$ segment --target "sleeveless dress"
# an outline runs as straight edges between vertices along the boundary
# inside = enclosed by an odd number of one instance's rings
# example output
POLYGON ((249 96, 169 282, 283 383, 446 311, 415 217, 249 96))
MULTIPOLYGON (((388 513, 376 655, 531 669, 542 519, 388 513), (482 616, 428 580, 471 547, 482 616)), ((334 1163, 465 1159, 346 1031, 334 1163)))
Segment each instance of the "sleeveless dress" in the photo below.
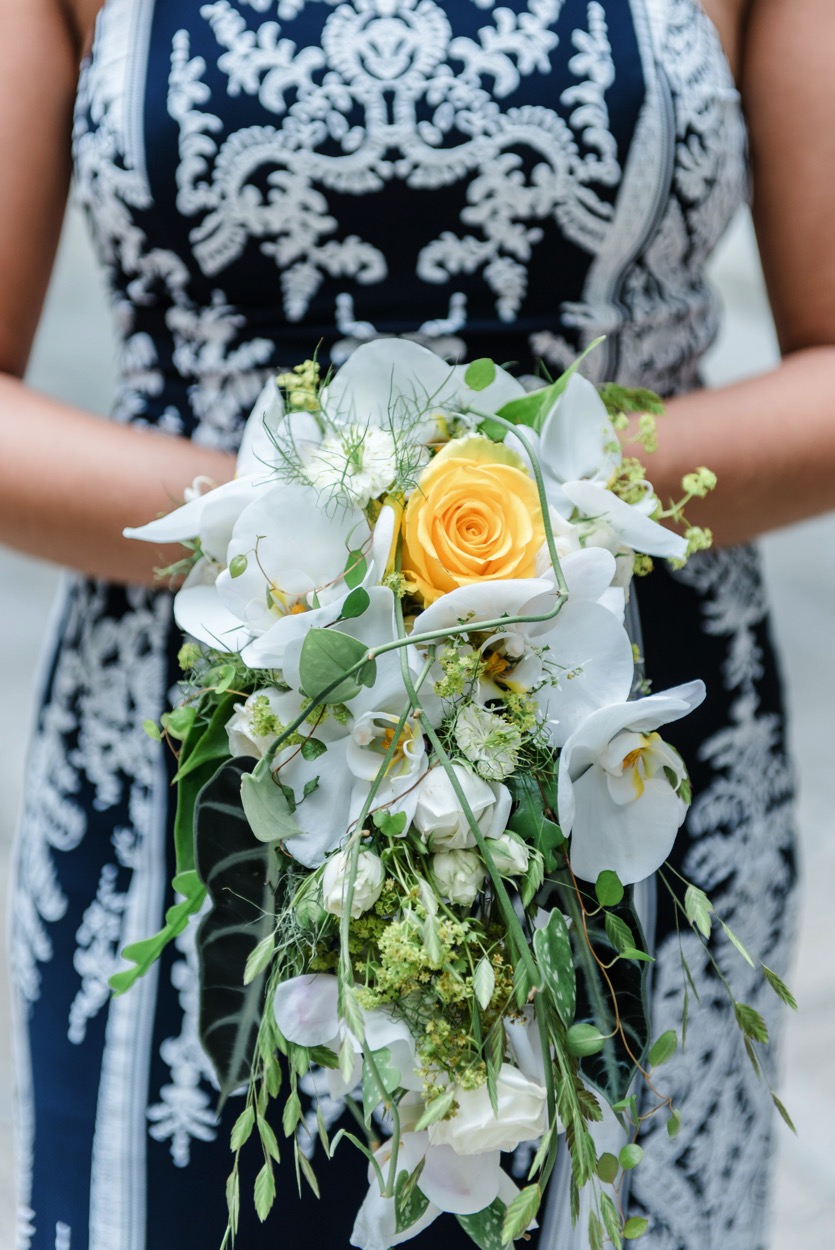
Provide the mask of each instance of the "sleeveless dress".
MULTIPOLYGON (((609 336, 584 367, 592 378, 644 384, 668 395, 697 386, 700 359, 716 334, 717 310, 703 265, 747 191, 746 140, 739 102, 717 35, 696 0, 106 0, 79 84, 74 143, 76 183, 109 277, 122 343, 122 378, 114 418, 234 450, 243 420, 269 373, 319 352, 339 364, 357 343, 380 334, 409 334, 449 357, 491 356, 531 375, 541 360, 553 374, 598 334, 609 336)), ((13 976, 18 1002, 19 1250, 212 1250, 223 1237, 232 1105, 218 1125, 209 1070, 197 1038, 194 938, 188 933, 127 996, 111 1000, 106 983, 124 945, 158 929, 168 898, 169 762, 141 727, 161 714, 178 674, 169 595, 68 577, 59 605, 31 755, 13 895, 13 976)), ((692 770, 696 798, 676 851, 679 868, 710 893, 723 917, 763 961, 783 972, 793 909, 791 780, 758 561, 750 548, 709 553, 673 576, 661 568, 639 585, 647 666, 656 690, 702 675, 710 697, 674 736, 692 770)), ((699 942, 681 935, 702 1008, 692 1003, 686 1045, 663 1070, 664 1086, 686 1113, 682 1135, 670 1142, 660 1119, 651 1122, 631 1202, 651 1219, 647 1250, 757 1250, 764 1246, 772 1118, 767 1089, 755 1079, 699 942)), ((245 1200, 238 1245, 244 1250, 313 1240, 325 1250, 344 1248, 366 1184, 363 1160, 347 1147, 326 1167, 308 1137, 324 1199, 297 1201, 291 1157, 281 1167, 279 1203, 263 1228, 245 1200)), ((675 921, 661 891, 654 976, 655 1033, 681 1023, 683 983, 675 921)), ((774 1021, 776 1001, 724 942, 715 955, 742 998, 774 1021)), ((422 1238, 441 1248, 471 1244, 449 1216, 422 1238)), ((329 1122, 341 1110, 322 1101, 329 1122)))

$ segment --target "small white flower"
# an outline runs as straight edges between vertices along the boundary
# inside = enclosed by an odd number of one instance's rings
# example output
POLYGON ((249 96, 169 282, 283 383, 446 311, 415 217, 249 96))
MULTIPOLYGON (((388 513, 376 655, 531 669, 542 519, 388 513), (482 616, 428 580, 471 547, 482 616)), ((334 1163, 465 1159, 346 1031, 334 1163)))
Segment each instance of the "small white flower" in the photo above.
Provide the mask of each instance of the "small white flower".
POLYGON ((478 854, 469 850, 453 850, 437 853, 432 857, 431 873, 435 883, 441 894, 453 904, 468 907, 472 905, 483 886, 486 870, 478 854))
POLYGON ((490 843, 490 851, 497 869, 502 876, 517 876, 527 872, 530 856, 528 846, 522 841, 509 833, 505 833, 490 843))
MULTIPOLYGON (((382 890, 385 874, 382 862, 376 854, 367 850, 360 850, 358 858, 351 907, 351 918, 356 919, 376 903, 382 890)), ((339 917, 343 914, 351 852, 346 851, 337 853, 327 860, 322 877, 322 905, 325 910, 339 917)))
POLYGON ((225 725, 232 757, 247 757, 261 759, 282 729, 280 714, 281 694, 272 686, 252 692, 243 704, 235 704, 233 714, 225 725))
MULTIPOLYGON (((414 823, 427 840, 431 849, 436 851, 469 848, 475 845, 475 840, 461 804, 453 788, 452 782, 443 768, 438 767, 431 770, 424 778, 419 788, 414 823)), ((452 769, 478 825, 485 837, 496 837, 505 830, 512 800, 506 787, 496 784, 490 785, 463 764, 453 764, 452 769)))
POLYGON ((538 1138, 547 1130, 548 1122, 546 1089, 525 1075, 512 1064, 503 1063, 496 1081, 497 1115, 493 1109, 486 1084, 474 1090, 458 1089, 455 1094, 459 1109, 452 1118, 434 1123, 428 1130, 430 1143, 435 1147, 447 1143, 456 1153, 464 1155, 484 1154, 495 1150, 506 1151, 515 1149, 520 1143, 538 1138))
POLYGON ((522 741, 521 731, 502 717, 472 703, 458 714, 454 731, 457 744, 462 753, 474 766, 479 774, 487 780, 501 781, 515 770, 522 741))
POLYGON ((311 458, 306 468, 307 479, 317 489, 330 494, 347 493, 358 506, 365 507, 371 500, 379 497, 390 487, 397 474, 396 440, 388 430, 371 427, 366 428, 352 424, 326 437, 311 458))

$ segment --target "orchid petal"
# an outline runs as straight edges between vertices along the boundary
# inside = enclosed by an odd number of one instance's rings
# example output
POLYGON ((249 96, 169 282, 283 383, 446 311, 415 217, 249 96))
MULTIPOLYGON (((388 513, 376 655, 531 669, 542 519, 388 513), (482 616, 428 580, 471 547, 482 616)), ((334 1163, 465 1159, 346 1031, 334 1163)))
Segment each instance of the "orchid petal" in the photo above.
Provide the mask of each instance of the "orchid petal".
POLYGON ((663 864, 672 850, 676 834, 686 815, 687 806, 664 777, 644 780, 641 797, 626 805, 615 804, 609 790, 607 773, 597 767, 592 767, 574 783, 576 806, 569 855, 574 874, 586 881, 595 881, 603 870, 615 871, 624 885, 633 884, 649 876, 663 864))
POLYGON ((190 582, 188 578, 176 595, 174 601, 174 617, 179 629, 197 641, 215 650, 231 653, 238 653, 249 640, 250 634, 237 617, 228 611, 218 597, 215 583, 190 582))
POLYGON ((575 372, 569 380, 565 389, 547 414, 541 427, 540 459, 547 474, 562 481, 585 479, 608 479, 621 458, 617 436, 605 406, 594 384, 575 372))
POLYGON ((339 1035, 338 992, 338 981, 335 975, 320 973, 297 976, 280 983, 276 988, 274 998, 274 1011, 276 1022, 282 1034, 288 1041, 305 1046, 326 1045, 339 1035))
POLYGON ((420 1188, 429 1200, 442 1210, 456 1214, 475 1214, 491 1204, 498 1195, 501 1173, 499 1150, 475 1155, 459 1155, 448 1145, 430 1146, 426 1154, 424 1167, 420 1180, 420 1188))
POLYGON ((226 547, 238 516, 258 494, 258 488, 252 476, 226 482, 194 498, 164 516, 142 526, 125 528, 124 537, 163 544, 193 540, 203 534, 208 513, 208 539, 212 550, 205 553, 220 562, 225 562, 226 547))
POLYGON ((632 506, 601 485, 585 481, 571 481, 564 484, 564 492, 579 511, 585 516, 594 518, 604 517, 618 533, 625 544, 637 551, 664 558, 683 559, 687 551, 687 543, 685 539, 652 520, 638 508, 632 506))
POLYGON ((510 579, 476 583, 457 588, 443 595, 417 616, 412 630, 416 634, 452 628, 462 623, 476 625, 481 622, 502 617, 524 615, 523 609, 535 598, 548 595, 553 601, 554 583, 544 578, 531 579, 510 579))

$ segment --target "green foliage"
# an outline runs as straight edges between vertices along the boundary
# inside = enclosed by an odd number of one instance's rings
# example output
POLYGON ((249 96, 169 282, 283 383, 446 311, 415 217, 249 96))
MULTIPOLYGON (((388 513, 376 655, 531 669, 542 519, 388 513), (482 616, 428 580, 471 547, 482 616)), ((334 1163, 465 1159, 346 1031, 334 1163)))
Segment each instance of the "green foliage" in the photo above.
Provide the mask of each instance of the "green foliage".
POLYGON ((301 832, 292 815, 296 805, 294 796, 291 808, 285 788, 278 781, 271 770, 268 758, 264 757, 256 765, 253 772, 243 772, 240 782, 240 803, 250 830, 261 843, 268 843, 293 837, 301 832))
POLYGON ((505 1242, 510 1242, 524 1233, 538 1212, 542 1196, 539 1184, 532 1184, 521 1190, 507 1207, 502 1227, 502 1237, 505 1242))
POLYGON ((231 559, 229 566, 229 571, 231 578, 235 579, 243 575, 248 566, 248 557, 243 554, 238 554, 231 559))
POLYGON ((762 970, 767 982, 780 1000, 794 1011, 798 1011, 798 1005, 796 1000, 791 992, 778 975, 765 965, 761 964, 762 970))
POLYGON ((496 376, 496 366, 490 358, 481 358, 473 361, 468 365, 464 375, 465 385, 472 390, 477 391, 484 390, 492 384, 496 376))
POLYGON ((429 1201, 419 1188, 418 1183, 424 1164, 423 1159, 410 1175, 405 1169, 400 1172, 395 1183, 394 1203, 395 1213, 395 1227, 398 1234, 403 1232, 417 1222, 426 1211, 429 1201))
POLYGON ((190 917, 200 911, 206 896, 206 891, 196 871, 192 869, 176 876, 171 884, 174 892, 184 896, 182 900, 169 907, 165 915, 165 924, 157 934, 129 945, 122 950, 122 958, 133 963, 134 967, 118 971, 109 978, 109 985, 116 996, 124 993, 151 968, 167 945, 184 931, 188 924, 190 917))
POLYGON ((738 1002, 733 1005, 737 1022, 744 1036, 752 1041, 764 1044, 768 1042, 768 1029, 761 1015, 754 1008, 738 1002))
POLYGON ((675 1139, 679 1134, 682 1122, 680 1112, 675 1108, 669 1116, 666 1127, 669 1139, 675 1139))
POLYGON ((643 1217, 633 1217, 626 1221, 623 1230, 623 1235, 626 1240, 636 1240, 645 1235, 648 1230, 649 1225, 647 1219, 643 1217))
POLYGON ((367 560, 361 550, 352 550, 348 556, 344 576, 345 583, 351 590, 360 586, 367 573, 367 560))
POLYGON ((405 831, 407 820, 405 813, 401 812, 393 814, 384 808, 373 813, 372 819, 375 826, 384 836, 394 839, 401 837, 405 831))
POLYGON ((452 1109, 456 1091, 454 1086, 449 1086, 444 1092, 426 1105, 423 1113, 417 1122, 414 1131, 419 1132, 427 1128, 432 1124, 445 1118, 452 1109))
POLYGON ((550 385, 507 403, 496 414, 512 424, 529 426, 537 432, 541 431, 545 420, 565 390, 570 379, 577 370, 587 355, 602 342, 604 338, 598 338, 579 356, 565 372, 550 385))
POLYGON ((642 1148, 635 1143, 630 1143, 621 1148, 618 1157, 619 1164, 625 1171, 630 1170, 637 1166, 641 1161, 644 1153, 642 1148))
POLYGON ((625 415, 648 412, 656 416, 664 414, 664 403, 656 393, 645 388, 623 386, 613 383, 598 384, 598 390, 610 416, 625 415))
POLYGON ((501 1199, 496 1198, 490 1206, 473 1215, 457 1215, 458 1222, 480 1250, 504 1250, 506 1242, 503 1236, 503 1227, 507 1208, 501 1199))
POLYGON ((348 595, 342 605, 340 619, 345 620, 358 618, 366 612, 370 604, 370 596, 363 586, 356 586, 348 595))
POLYGON ((725 922, 720 920, 721 927, 725 935, 738 952, 749 965, 752 969, 756 967, 754 960, 741 941, 733 932, 725 922))
POLYGON ((623 900, 625 891, 620 879, 614 871, 605 870, 599 874, 595 886, 595 891, 598 902, 604 908, 618 905, 623 900))
POLYGON ((177 788, 177 802, 174 825, 174 835, 177 876, 194 868, 194 806, 200 790, 211 779, 221 761, 231 758, 226 725, 233 713, 237 695, 227 693, 207 706, 193 723, 183 743, 178 762, 178 769, 174 778, 177 788))
POLYGON ((240 803, 240 781, 253 760, 233 760, 223 765, 201 791, 195 807, 195 843, 197 867, 213 905, 201 922, 197 937, 201 993, 199 1019, 200 1039, 215 1068, 222 1100, 249 1079, 263 1008, 264 972, 256 974, 248 985, 244 984, 246 966, 254 951, 275 931, 275 894, 278 883, 278 860, 270 847, 254 839, 240 803))
POLYGON ((545 926, 534 932, 533 944, 538 966, 542 976, 545 990, 552 999, 561 1020, 567 1028, 573 1023, 576 1007, 576 979, 571 942, 565 920, 559 908, 553 908, 545 926))
POLYGON ((265 1221, 275 1201, 276 1189, 273 1168, 271 1161, 267 1159, 257 1175, 254 1187, 254 1202, 257 1215, 261 1222, 265 1221))
POLYGON ((506 780, 514 800, 514 806, 508 827, 542 855, 546 872, 554 872, 557 867, 556 851, 564 844, 565 839, 558 825, 547 816, 545 810, 546 802, 550 811, 556 804, 556 795, 551 790, 548 778, 542 779, 532 773, 517 773, 506 780))
POLYGON ((668 1030, 659 1037, 649 1051, 648 1060, 650 1067, 657 1067, 668 1061, 677 1052, 678 1040, 675 1030, 668 1030))
POLYGON ((705 893, 693 885, 689 885, 686 890, 684 903, 685 907, 685 913, 690 924, 697 928, 706 939, 710 936, 711 926, 711 915, 714 909, 712 904, 705 893))
POLYGON ((603 1049, 606 1039, 597 1027, 591 1024, 581 1022, 571 1025, 566 1034, 566 1049, 569 1055, 580 1058, 599 1054, 603 1049))
POLYGON ((620 1165, 617 1158, 612 1154, 607 1152, 600 1156, 597 1167, 597 1175, 602 1182, 608 1184, 612 1184, 616 1179, 620 1169, 620 1165))
POLYGON ((368 653, 365 644, 349 635, 333 629, 311 629, 306 636, 301 650, 300 663, 301 684, 306 695, 315 702, 323 702, 330 705, 350 702, 364 686, 372 687, 376 678, 376 663, 369 659, 355 673, 350 671, 362 662, 368 653))

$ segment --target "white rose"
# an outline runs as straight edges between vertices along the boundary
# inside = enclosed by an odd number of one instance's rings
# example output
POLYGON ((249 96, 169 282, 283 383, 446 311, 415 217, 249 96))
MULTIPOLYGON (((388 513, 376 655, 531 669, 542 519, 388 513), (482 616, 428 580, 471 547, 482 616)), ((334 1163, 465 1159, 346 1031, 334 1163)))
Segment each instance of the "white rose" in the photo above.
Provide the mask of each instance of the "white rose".
MULTIPOLYGON (((381 859, 371 851, 361 850, 358 857, 351 907, 351 918, 356 919, 375 904, 381 893, 385 875, 381 859)), ((337 916, 342 915, 351 852, 339 852, 327 860, 322 877, 322 904, 325 910, 337 916)))
POLYGON ((467 850, 451 850, 435 854, 432 860, 431 873, 439 892, 452 903, 466 907, 471 906, 483 886, 485 875, 485 868, 480 858, 475 852, 467 850))
POLYGON ((494 1114, 486 1084, 474 1090, 456 1090, 459 1110, 453 1118, 436 1122, 427 1129, 432 1146, 447 1144, 458 1154, 470 1155, 513 1150, 521 1143, 541 1137, 548 1127, 546 1089, 523 1074, 517 1067, 504 1063, 498 1075, 496 1092, 498 1115, 494 1114))
MULTIPOLYGON (((453 788, 451 780, 443 768, 437 766, 426 775, 420 785, 414 822, 433 850, 462 849, 474 846, 475 840, 460 802, 453 788)), ((453 770, 480 829, 485 837, 495 837, 505 830, 510 813, 511 797, 506 787, 495 783, 491 785, 463 764, 453 764, 453 770)))
POLYGON ((241 756, 259 759, 264 755, 282 728, 278 710, 281 693, 274 688, 268 687, 253 692, 243 704, 236 704, 234 712, 226 725, 230 751, 233 757, 241 756))
POLYGON ((525 843, 511 834, 505 833, 498 838, 491 842, 490 849, 495 865, 501 875, 506 876, 517 876, 527 872, 529 861, 529 849, 525 843))

